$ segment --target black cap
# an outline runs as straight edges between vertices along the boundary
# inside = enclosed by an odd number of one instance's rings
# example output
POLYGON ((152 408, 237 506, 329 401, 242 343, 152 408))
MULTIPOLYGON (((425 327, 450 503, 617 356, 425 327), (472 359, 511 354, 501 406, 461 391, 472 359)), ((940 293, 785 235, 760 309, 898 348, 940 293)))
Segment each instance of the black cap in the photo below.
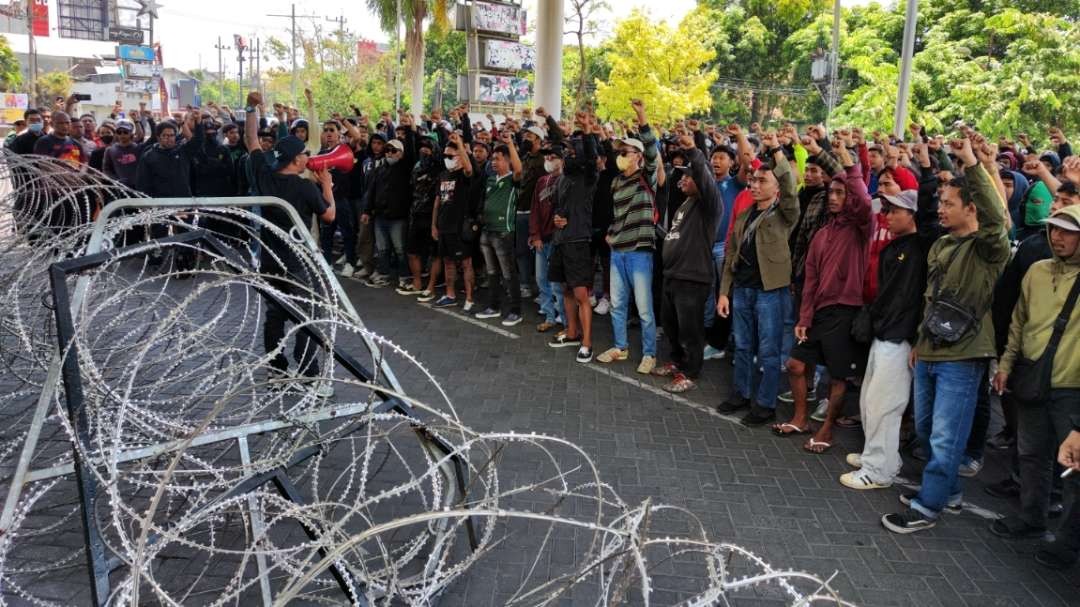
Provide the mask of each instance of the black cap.
POLYGON ((566 152, 566 148, 564 144, 560 142, 555 142, 541 148, 540 154, 545 156, 550 155, 555 155, 560 157, 564 157, 566 152))
POLYGON ((386 137, 381 131, 370 134, 369 141, 370 142, 377 140, 381 141, 385 144, 387 140, 386 137))
POLYGON ((276 142, 273 151, 273 159, 271 165, 272 170, 278 170, 289 164, 299 155, 306 152, 306 144, 296 136, 289 135, 276 142))

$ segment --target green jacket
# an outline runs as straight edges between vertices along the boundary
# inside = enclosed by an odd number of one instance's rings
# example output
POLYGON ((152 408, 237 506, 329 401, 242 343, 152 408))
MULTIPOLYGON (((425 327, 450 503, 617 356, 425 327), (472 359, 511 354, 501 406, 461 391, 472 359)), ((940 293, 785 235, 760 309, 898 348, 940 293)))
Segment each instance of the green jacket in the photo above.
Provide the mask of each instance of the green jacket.
POLYGON ((954 361, 983 358, 992 358, 996 356, 993 327, 990 312, 992 296, 995 285, 1009 259, 1011 253, 1004 208, 990 176, 982 166, 978 165, 966 171, 966 177, 978 215, 979 229, 969 237, 957 238, 948 234, 940 238, 931 246, 928 256, 928 274, 924 312, 928 311, 934 290, 935 279, 943 270, 957 247, 962 247, 941 279, 941 294, 948 294, 974 311, 980 320, 976 329, 955 345, 934 348, 921 329, 916 347, 919 359, 934 362, 954 361))
MULTIPOLYGON (((1016 360, 1019 356, 1035 360, 1043 354, 1053 331, 1053 326, 1075 281, 1080 277, 1080 249, 1068 258, 1055 257, 1037 262, 1030 267, 1022 280, 1020 297, 1014 309, 1009 331, 1008 343, 999 365, 999 371, 1010 375, 1016 360)), ((1080 344, 1080 305, 1076 305, 1071 315, 1054 358, 1051 386, 1055 388, 1080 388, 1080 349, 1075 345, 1080 344)), ((1060 210, 1056 215, 1067 214, 1080 222, 1080 206, 1069 206, 1060 210)))
MULTIPOLYGON (((788 239, 799 218, 800 210, 795 177, 787 160, 781 158, 773 171, 779 183, 779 200, 776 208, 768 213, 757 229, 755 240, 758 263, 764 290, 772 290, 789 286, 791 282, 791 255, 788 239)), ((724 294, 729 293, 734 280, 734 265, 738 257, 748 218, 754 206, 750 206, 737 216, 727 247, 720 290, 724 294)))

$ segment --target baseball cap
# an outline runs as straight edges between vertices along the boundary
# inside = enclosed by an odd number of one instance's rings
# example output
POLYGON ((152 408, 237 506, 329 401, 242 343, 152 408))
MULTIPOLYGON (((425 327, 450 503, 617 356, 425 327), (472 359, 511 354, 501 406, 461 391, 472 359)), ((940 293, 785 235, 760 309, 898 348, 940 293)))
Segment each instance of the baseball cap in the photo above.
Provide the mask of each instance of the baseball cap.
POLYGON ((120 130, 125 129, 131 132, 135 129, 133 121, 125 118, 117 120, 115 124, 115 129, 119 131, 120 130))
POLYGON ((272 153, 273 157, 271 165, 272 170, 278 170, 292 162, 299 155, 306 152, 306 146, 304 142, 294 135, 288 135, 275 143, 272 153))
POLYGON ((387 142, 387 145, 394 148, 399 151, 404 151, 404 147, 401 141, 396 139, 392 139, 387 142))
POLYGON ((918 193, 914 190, 904 190, 898 195, 894 195, 880 194, 881 198, 891 205, 905 209, 914 212, 918 210, 918 193))
POLYGON ((1055 227, 1072 232, 1080 232, 1080 225, 1075 217, 1060 210, 1046 220, 1047 225, 1055 227))
POLYGON ((638 139, 634 138, 625 138, 618 141, 619 144, 629 146, 634 148, 640 152, 644 153, 644 146, 642 142, 638 139))
POLYGON ((561 143, 552 143, 541 148, 540 153, 542 155, 555 155, 560 157, 564 157, 566 152, 565 145, 561 143))
POLYGON ((543 130, 536 126, 529 126, 526 130, 531 133, 535 135, 542 140, 546 138, 546 134, 543 130))

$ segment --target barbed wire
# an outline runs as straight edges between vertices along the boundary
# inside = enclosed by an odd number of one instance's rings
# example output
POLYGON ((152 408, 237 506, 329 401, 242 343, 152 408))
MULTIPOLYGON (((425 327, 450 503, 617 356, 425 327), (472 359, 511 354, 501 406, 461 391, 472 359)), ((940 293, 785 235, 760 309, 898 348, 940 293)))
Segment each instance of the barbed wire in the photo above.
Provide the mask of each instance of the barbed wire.
MULTIPOLYGON (((79 424, 69 417, 62 385, 50 400, 43 441, 30 459, 33 470, 73 465, 75 449, 98 488, 93 517, 115 566, 108 604, 250 604, 269 591, 275 603, 429 605, 464 577, 485 579, 505 605, 550 605, 571 598, 584 604, 669 603, 652 577, 673 567, 693 582, 677 599, 678 605, 727 605, 742 592, 768 593, 793 605, 845 604, 825 578, 775 567, 741 546, 712 537, 706 525, 688 509, 653 498, 630 504, 603 478, 601 463, 571 441, 535 432, 478 432, 461 421, 445 386, 412 354, 357 322, 333 287, 335 279, 309 243, 246 209, 136 210, 104 219, 105 261, 66 280, 86 279, 85 296, 73 307, 74 333, 61 350, 77 359, 82 395, 79 424), (309 378, 295 365, 283 374, 273 362, 301 332, 310 330, 323 343, 320 352, 347 351, 370 363, 375 377, 364 379, 325 363, 309 378), (268 297, 298 314, 282 345, 266 351, 263 331, 268 297), (199 241, 165 244, 147 235, 184 232, 204 228, 226 245, 222 250, 199 241), (308 498, 301 502, 263 482, 241 492, 255 477, 281 472, 308 498), (408 395, 382 380, 378 370, 385 361, 411 378, 408 395), (465 475, 462 488, 446 481, 457 463, 465 475), (378 407, 387 397, 408 405, 403 410, 378 407), (289 270, 284 277, 268 271, 268 259, 289 270), (273 432, 245 433, 259 424, 275 424, 273 432), (233 433, 244 441, 209 439, 233 433), (333 386, 337 396, 326 399, 324 386, 333 386)), ((94 171, 77 171, 55 160, 3 154, 0 168, 0 274, 0 424, 0 467, 9 485, 58 348, 58 333, 48 275, 51 263, 85 255, 96 210, 111 200, 142 196, 94 171)), ((57 596, 55 583, 85 579, 86 551, 70 549, 82 536, 77 490, 69 475, 29 482, 0 541, 0 603, 51 605, 88 602, 89 588, 78 585, 72 596, 57 596)))

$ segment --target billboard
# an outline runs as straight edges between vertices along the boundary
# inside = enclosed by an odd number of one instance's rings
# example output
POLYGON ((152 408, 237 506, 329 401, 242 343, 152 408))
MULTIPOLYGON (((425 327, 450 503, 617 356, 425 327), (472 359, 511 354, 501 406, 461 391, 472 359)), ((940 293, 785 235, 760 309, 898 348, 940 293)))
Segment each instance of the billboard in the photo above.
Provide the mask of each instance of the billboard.
POLYGON ((535 47, 516 42, 494 39, 484 40, 484 68, 517 71, 531 71, 535 69, 536 57, 535 47))
POLYGON ((0 117, 3 123, 10 124, 18 120, 23 118, 25 110, 28 108, 29 99, 29 95, 24 93, 4 93, 0 95, 0 117))
POLYGON ((479 89, 475 97, 477 101, 488 103, 511 104, 526 104, 530 101, 531 95, 530 83, 527 79, 495 75, 478 75, 479 89))
POLYGON ((32 0, 33 4, 31 9, 32 31, 34 36, 45 37, 49 37, 49 7, 48 0, 32 0))
POLYGON ((477 1, 472 6, 473 27, 477 30, 485 32, 491 32, 516 36, 520 36, 526 34, 526 11, 518 6, 477 1))
POLYGON ((154 62, 157 58, 152 47, 139 45, 119 45, 117 51, 117 58, 126 61, 154 62))

